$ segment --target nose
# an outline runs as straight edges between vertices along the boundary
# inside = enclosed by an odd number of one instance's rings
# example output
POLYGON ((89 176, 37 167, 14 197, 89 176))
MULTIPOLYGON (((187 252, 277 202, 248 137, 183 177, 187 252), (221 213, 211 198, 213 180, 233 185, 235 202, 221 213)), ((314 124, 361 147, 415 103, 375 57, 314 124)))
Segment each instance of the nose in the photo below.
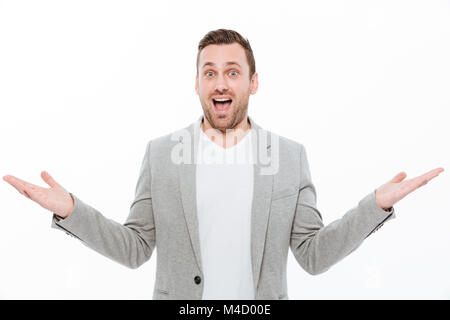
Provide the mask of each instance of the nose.
POLYGON ((226 80, 223 75, 219 75, 216 79, 217 79, 215 89, 217 92, 222 93, 228 90, 228 85, 226 80))

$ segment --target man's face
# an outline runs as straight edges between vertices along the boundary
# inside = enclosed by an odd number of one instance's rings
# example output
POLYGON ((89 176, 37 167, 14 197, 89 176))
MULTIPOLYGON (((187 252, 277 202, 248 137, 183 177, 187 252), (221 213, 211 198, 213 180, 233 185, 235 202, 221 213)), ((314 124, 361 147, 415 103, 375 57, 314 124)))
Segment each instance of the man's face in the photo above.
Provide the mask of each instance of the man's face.
POLYGON ((258 81, 256 72, 250 80, 249 73, 249 67, 244 49, 237 43, 232 44, 212 45, 207 46, 200 52, 195 87, 200 99, 204 113, 206 119, 213 128, 223 131, 227 129, 232 129, 247 119, 247 115, 249 95, 256 93, 258 85, 258 81))

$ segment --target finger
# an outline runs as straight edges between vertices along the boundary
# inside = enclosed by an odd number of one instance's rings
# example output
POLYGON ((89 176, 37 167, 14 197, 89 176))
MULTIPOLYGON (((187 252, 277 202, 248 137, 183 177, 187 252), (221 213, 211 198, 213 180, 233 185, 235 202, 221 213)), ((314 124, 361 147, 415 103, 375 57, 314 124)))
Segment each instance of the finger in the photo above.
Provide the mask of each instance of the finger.
POLYGON ((59 185, 48 172, 44 171, 42 171, 41 174, 42 179, 51 187, 59 187, 59 185))
POLYGON ((26 190, 26 187, 23 181, 13 176, 5 176, 4 179, 6 181, 12 185, 17 191, 28 198, 31 198, 26 190))
POLYGON ((3 180, 7 182, 16 189, 19 193, 23 194, 23 185, 19 182, 12 176, 8 175, 4 176, 3 175, 3 180))
POLYGON ((397 174, 390 182, 395 183, 401 182, 401 181, 405 179, 407 175, 406 174, 405 172, 401 172, 397 174))
POLYGON ((416 178, 417 179, 421 182, 424 182, 425 184, 429 181, 437 176, 442 172, 445 170, 442 168, 437 168, 432 170, 416 178))
POLYGON ((429 181, 437 176, 443 171, 442 168, 438 168, 430 171, 422 175, 409 180, 404 182, 406 184, 403 186, 403 190, 405 194, 405 195, 410 193, 418 188, 423 186, 427 184, 429 181))
POLYGON ((36 189, 40 188, 40 187, 23 180, 11 175, 9 175, 4 177, 4 180, 11 184, 14 187, 21 193, 23 194, 24 190, 28 187, 29 188, 33 187, 32 188, 36 189))
POLYGON ((5 176, 4 175, 3 179, 15 188, 21 193, 22 193, 24 188, 24 184, 23 181, 13 176, 9 175, 5 176))

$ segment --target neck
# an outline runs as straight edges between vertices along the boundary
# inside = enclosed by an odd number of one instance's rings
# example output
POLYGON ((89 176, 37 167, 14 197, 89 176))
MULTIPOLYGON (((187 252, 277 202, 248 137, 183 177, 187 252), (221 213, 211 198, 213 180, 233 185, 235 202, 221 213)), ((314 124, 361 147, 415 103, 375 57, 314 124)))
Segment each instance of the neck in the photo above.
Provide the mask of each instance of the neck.
POLYGON ((244 138, 248 132, 251 128, 251 125, 247 115, 246 115, 244 119, 236 126, 232 129, 227 129, 223 131, 213 128, 206 118, 204 116, 201 124, 201 128, 206 135, 215 143, 224 148, 232 147, 244 138))

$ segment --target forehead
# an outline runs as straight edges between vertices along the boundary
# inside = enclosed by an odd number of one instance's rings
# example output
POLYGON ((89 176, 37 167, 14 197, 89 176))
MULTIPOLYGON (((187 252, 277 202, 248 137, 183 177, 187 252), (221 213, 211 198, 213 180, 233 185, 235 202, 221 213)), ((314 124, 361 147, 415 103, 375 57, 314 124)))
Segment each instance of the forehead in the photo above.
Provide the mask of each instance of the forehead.
POLYGON ((199 67, 202 68, 205 63, 212 63, 219 67, 224 65, 230 61, 234 61, 238 62, 242 67, 247 66, 247 60, 244 48, 237 43, 231 43, 233 44, 208 45, 200 52, 199 57, 199 67))

